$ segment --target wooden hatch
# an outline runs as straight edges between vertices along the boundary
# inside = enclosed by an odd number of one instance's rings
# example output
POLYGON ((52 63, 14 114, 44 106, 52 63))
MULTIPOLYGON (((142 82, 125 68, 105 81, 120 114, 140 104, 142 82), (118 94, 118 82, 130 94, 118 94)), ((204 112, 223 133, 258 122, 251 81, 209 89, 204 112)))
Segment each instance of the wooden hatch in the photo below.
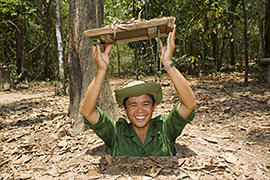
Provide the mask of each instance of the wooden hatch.
POLYGON ((153 38, 158 37, 158 33, 159 33, 159 37, 165 37, 172 31, 175 21, 175 17, 162 17, 162 18, 147 20, 132 20, 120 21, 117 19, 110 25, 105 27, 97 28, 84 31, 85 35, 92 40, 95 41, 99 39, 101 45, 116 44, 137 41, 144 40, 153 38))

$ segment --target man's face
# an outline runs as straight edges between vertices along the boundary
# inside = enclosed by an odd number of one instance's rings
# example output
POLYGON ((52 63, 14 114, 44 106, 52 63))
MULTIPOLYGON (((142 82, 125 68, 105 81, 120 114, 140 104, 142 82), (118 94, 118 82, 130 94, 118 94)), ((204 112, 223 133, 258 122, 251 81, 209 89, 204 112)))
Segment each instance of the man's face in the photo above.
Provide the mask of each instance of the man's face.
POLYGON ((126 103, 126 109, 123 105, 123 108, 125 111, 134 128, 140 129, 147 128, 147 130, 148 130, 153 111, 154 111, 157 105, 155 103, 153 107, 153 102, 150 96, 145 94, 144 95, 129 97, 126 103))

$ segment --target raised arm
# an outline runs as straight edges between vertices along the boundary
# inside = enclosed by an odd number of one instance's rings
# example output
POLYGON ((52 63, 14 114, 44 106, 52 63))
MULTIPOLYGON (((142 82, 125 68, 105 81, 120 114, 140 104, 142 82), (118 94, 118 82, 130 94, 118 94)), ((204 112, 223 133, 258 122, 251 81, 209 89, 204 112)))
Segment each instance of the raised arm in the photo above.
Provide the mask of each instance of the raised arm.
MULTIPOLYGON (((181 100, 181 102, 178 107, 178 110, 181 115, 185 118, 187 118, 191 113, 195 107, 196 105, 196 99, 195 95, 184 76, 183 76, 175 66, 171 67, 167 72, 169 75, 181 100)), ((164 66, 166 67, 172 63, 172 58, 175 47, 175 38, 176 26, 174 26, 173 31, 169 33, 168 37, 167 38, 167 46, 163 46, 162 41, 160 41, 161 51, 162 52, 160 56, 160 58, 164 66)))
POLYGON ((98 45, 93 45, 92 43, 92 56, 96 63, 98 68, 97 73, 89 85, 85 93, 85 96, 82 103, 81 108, 81 113, 89 122, 92 125, 98 122, 99 117, 99 113, 96 108, 96 106, 100 92, 102 84, 104 80, 109 63, 109 53, 111 49, 112 45, 108 45, 105 50, 104 53, 101 53, 100 46, 98 45))

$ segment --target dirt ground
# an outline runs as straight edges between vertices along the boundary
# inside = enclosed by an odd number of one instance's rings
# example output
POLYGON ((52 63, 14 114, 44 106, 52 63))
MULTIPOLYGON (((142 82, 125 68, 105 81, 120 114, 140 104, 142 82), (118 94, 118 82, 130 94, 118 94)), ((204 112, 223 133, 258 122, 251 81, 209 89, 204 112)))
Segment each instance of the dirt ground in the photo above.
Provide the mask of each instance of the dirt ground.
MULTIPOLYGON (((257 77, 249 76, 249 87, 243 87, 244 73, 232 74, 222 73, 217 75, 203 76, 199 78, 187 77, 189 82, 197 97, 196 117, 184 130, 177 140, 175 146, 177 154, 173 157, 149 157, 145 158, 137 157, 110 157, 110 150, 104 145, 103 141, 94 134, 91 129, 79 134, 73 134, 71 121, 67 115, 69 100, 69 96, 54 96, 54 87, 42 87, 38 86, 32 87, 22 86, 17 90, 0 92, 0 179, 84 179, 168 179, 207 180, 218 179, 222 180, 245 179, 255 180, 270 179, 270 87, 268 83, 259 81, 257 77)), ((163 77, 161 81, 164 95, 163 101, 157 108, 154 115, 168 113, 179 99, 172 84, 167 77, 163 77)), ((119 88, 133 79, 117 78, 110 78, 111 89, 119 88)), ((154 81, 154 77, 148 77, 140 80, 154 81)))

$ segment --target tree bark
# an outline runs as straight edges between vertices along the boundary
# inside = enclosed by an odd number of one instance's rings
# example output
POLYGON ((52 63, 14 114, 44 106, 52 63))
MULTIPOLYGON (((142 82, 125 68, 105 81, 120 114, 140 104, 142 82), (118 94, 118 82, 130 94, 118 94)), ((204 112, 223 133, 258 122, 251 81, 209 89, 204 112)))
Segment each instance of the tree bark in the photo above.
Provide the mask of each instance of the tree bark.
MULTIPOLYGON (((204 24, 204 31, 202 40, 203 44, 203 50, 202 54, 203 60, 204 72, 206 72, 206 68, 205 67, 207 66, 204 66, 206 62, 207 61, 208 61, 210 54, 209 56, 208 43, 208 36, 207 34, 209 30, 209 19, 207 18, 207 14, 206 12, 205 17, 203 20, 204 24)), ((208 8, 209 11, 211 7, 211 1, 209 1, 208 8)), ((204 0, 201 0, 201 4, 203 4, 204 0)))
MULTIPOLYGON (((266 12, 265 19, 265 56, 266 58, 270 58, 270 0, 266 0, 266 7, 265 14, 266 12)), ((270 63, 268 67, 268 73, 267 80, 270 84, 270 63)))
MULTIPOLYGON (((2 61, 5 62, 6 58, 5 57, 5 52, 3 46, 2 42, 1 44, 0 42, 1 50, 2 61)), ((2 33, 0 36, 0 40, 1 42, 3 38, 2 37, 2 33)))
POLYGON ((248 86, 248 78, 249 68, 248 55, 248 51, 247 36, 247 18, 245 6, 245 2, 246 1, 242 0, 242 4, 244 16, 244 34, 245 50, 245 74, 244 85, 245 87, 248 86))
MULTIPOLYGON (((135 65, 136 76, 136 80, 139 80, 138 75, 138 64, 137 49, 137 42, 134 42, 135 47, 134 51, 135 65)), ((135 5, 135 0, 133 0, 133 17, 135 17, 135 7, 136 3, 135 5)))
MULTIPOLYGON (((69 3, 69 53, 68 57, 69 65, 69 89, 70 103, 68 115, 72 119, 73 123, 73 127, 74 133, 81 132, 85 130, 85 126, 83 122, 83 118, 80 112, 81 103, 84 97, 85 92, 88 86, 94 77, 96 73, 97 69, 96 65, 91 55, 91 47, 88 43, 88 38, 84 35, 84 31, 89 29, 96 28, 102 25, 103 21, 103 0, 70 0, 69 3)), ((116 119, 118 115, 117 108, 113 99, 109 85, 109 79, 107 75, 106 75, 99 98, 97 105, 107 113, 111 118, 116 119)))
MULTIPOLYGON (((219 57, 219 50, 218 35, 218 20, 215 16, 214 20, 213 25, 212 42, 213 40, 213 56, 215 60, 217 68, 217 71, 220 71, 222 64, 221 59, 219 57)), ((218 8, 218 6, 219 5, 215 4, 215 8, 218 8)), ((216 0, 215 0, 216 2, 218 1, 216 0)), ((216 11, 215 9, 214 11, 216 11)))
POLYGON ((15 8, 17 8, 17 12, 16 25, 17 26, 15 35, 16 37, 16 56, 17 74, 19 77, 22 72, 22 77, 19 79, 22 80, 24 76, 24 74, 23 76, 25 61, 24 47, 23 40, 23 28, 22 11, 22 5, 19 5, 15 8))
POLYGON ((265 8, 266 6, 265 13, 265 58, 269 58, 270 56, 270 0, 266 0, 266 4, 265 8))
POLYGON ((230 38, 231 39, 230 44, 230 65, 235 65, 235 53, 234 49, 235 51, 234 42, 235 44, 234 37, 234 18, 233 14, 235 11, 237 5, 239 1, 240 0, 231 0, 230 3, 230 8, 231 14, 229 16, 230 28, 231 28, 230 30, 232 34, 230 38))
POLYGON ((55 0, 56 12, 56 30, 55 28, 57 41, 58 48, 59 70, 59 75, 58 73, 59 79, 59 90, 61 95, 65 95, 66 94, 65 85, 65 81, 64 70, 65 68, 63 56, 63 48, 61 32, 61 20, 60 7, 59 0, 55 0))
POLYGON ((258 58, 259 60, 262 56, 262 46, 263 42, 262 44, 263 34, 263 24, 261 16, 261 5, 260 0, 257 0, 257 11, 258 15, 256 16, 258 16, 259 32, 260 32, 259 37, 259 47, 258 54, 258 58))
POLYGON ((121 66, 120 55, 119 46, 120 45, 116 44, 117 50, 117 55, 118 69, 118 77, 122 76, 121 75, 120 66, 121 66))

